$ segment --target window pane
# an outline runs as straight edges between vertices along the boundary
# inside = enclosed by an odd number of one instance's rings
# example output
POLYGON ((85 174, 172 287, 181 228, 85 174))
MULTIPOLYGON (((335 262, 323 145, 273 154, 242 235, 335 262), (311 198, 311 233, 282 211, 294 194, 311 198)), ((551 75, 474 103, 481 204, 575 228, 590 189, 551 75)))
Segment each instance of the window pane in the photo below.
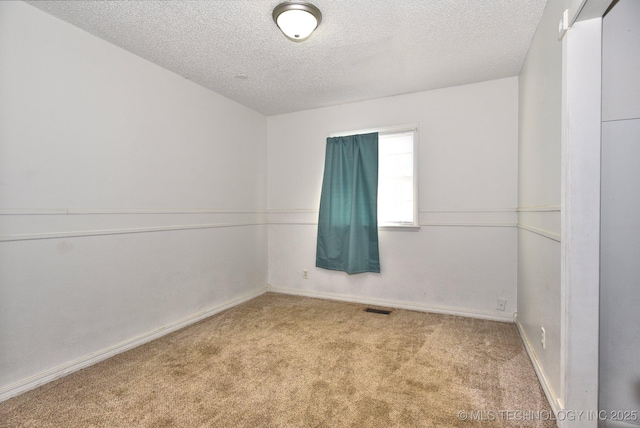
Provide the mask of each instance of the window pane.
POLYGON ((379 178, 378 201, 378 225, 414 223, 414 182, 413 178, 414 170, 413 149, 414 145, 413 138, 413 132, 408 133, 388 134, 379 136, 379 178))

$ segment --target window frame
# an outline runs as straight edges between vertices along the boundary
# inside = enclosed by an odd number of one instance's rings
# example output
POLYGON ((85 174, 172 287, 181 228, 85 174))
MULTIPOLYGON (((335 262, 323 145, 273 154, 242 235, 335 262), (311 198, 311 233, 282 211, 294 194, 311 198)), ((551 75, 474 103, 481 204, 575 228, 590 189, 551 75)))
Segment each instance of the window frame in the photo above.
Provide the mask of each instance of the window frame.
POLYGON ((417 231, 420 229, 419 214, 419 199, 418 201, 419 191, 418 187, 419 181, 419 132, 417 123, 411 123, 409 124, 397 125, 339 132, 329 134, 329 137, 335 137, 351 135, 372 133, 377 132, 380 136, 413 132, 413 212, 413 223, 386 223, 378 226, 378 231, 417 231))

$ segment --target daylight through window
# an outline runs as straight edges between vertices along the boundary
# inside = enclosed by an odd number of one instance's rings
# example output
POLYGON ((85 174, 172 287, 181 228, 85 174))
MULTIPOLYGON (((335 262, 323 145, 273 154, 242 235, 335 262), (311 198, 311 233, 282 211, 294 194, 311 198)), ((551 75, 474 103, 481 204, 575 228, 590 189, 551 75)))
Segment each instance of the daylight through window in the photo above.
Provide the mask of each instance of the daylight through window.
POLYGON ((415 130, 410 131, 382 133, 379 134, 378 207, 378 227, 417 227, 417 195, 414 153, 415 149, 415 130))

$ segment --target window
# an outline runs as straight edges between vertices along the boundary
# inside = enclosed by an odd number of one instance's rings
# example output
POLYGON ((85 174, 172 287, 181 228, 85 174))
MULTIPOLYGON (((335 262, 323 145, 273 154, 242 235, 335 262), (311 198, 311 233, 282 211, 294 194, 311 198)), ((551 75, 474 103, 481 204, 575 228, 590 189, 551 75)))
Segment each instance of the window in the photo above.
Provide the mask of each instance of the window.
POLYGON ((415 148, 415 130, 402 131, 380 132, 378 147, 379 154, 378 181, 378 225, 382 228, 415 228, 419 227, 417 208, 417 182, 415 148))
POLYGON ((379 132, 378 151, 378 228, 384 230, 415 230, 419 228, 418 210, 417 171, 417 124, 380 128, 376 128, 330 134, 329 137, 363 134, 374 132, 379 132))

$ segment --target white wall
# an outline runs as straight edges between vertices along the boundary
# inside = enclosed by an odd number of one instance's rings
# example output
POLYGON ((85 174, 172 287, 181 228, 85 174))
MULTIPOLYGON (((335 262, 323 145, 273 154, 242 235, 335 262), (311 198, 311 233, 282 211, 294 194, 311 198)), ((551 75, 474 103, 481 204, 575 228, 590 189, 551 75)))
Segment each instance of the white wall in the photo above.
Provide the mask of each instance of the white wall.
POLYGON ((268 117, 268 135, 269 281, 272 287, 302 294, 393 304, 509 320, 516 309, 516 266, 517 142, 518 82, 516 77, 493 81, 268 117), (330 133, 416 123, 419 131, 419 204, 421 229, 417 232, 380 231, 381 274, 362 274, 350 276, 345 273, 315 268, 316 231, 326 139, 330 133), (506 312, 496 311, 498 297, 507 299, 506 312), (302 269, 309 269, 309 279, 302 279, 302 269))
POLYGON ((606 16, 603 22, 603 77, 602 110, 603 122, 610 122, 618 120, 636 120, 640 115, 640 83, 637 77, 640 70, 640 21, 640 3, 633 0, 619 0, 606 16))
POLYGON ((266 121, 265 117, 21 2, 0 2, 0 274, 0 396, 7 396, 88 358, 226 304, 260 292, 267 283, 267 234, 263 212, 266 206, 266 121))
POLYGON ((557 397, 560 393, 561 382, 561 265, 560 227, 562 136, 562 43, 558 38, 558 21, 566 7, 567 1, 549 1, 538 27, 519 76, 519 119, 518 204, 519 208, 518 271, 518 323, 531 351, 537 369, 541 371, 543 384, 551 396, 551 405, 558 409, 557 397), (546 329, 546 348, 541 347, 541 326, 546 329))
MULTIPOLYGON (((600 386, 599 393, 600 409, 608 412, 620 410, 640 411, 640 366, 637 359, 640 354, 640 289, 638 285, 640 277, 640 218, 637 214, 640 209, 640 192, 637 187, 640 182, 640 171, 638 164, 640 153, 640 54, 640 2, 633 0, 620 0, 603 20, 603 94, 601 220, 600 340, 600 386)), ((631 424, 640 425, 640 420, 630 420, 626 420, 631 424)), ((618 426, 613 424, 602 426, 618 426)))

